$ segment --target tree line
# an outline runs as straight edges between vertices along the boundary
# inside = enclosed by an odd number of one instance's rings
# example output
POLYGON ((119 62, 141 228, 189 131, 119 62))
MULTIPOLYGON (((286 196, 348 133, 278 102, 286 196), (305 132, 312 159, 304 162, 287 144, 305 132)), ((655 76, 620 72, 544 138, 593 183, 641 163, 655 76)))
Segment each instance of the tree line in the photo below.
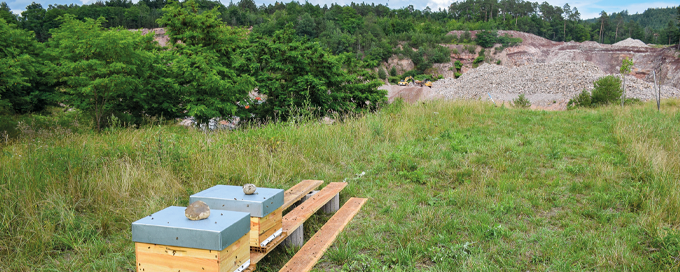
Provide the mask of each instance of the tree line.
POLYGON ((0 3, 1 32, 0 110, 9 113, 39 112, 49 105, 60 103, 92 112, 100 128, 112 114, 133 123, 146 116, 162 116, 172 118, 190 115, 202 119, 218 116, 286 118, 291 108, 304 106, 317 111, 332 112, 370 109, 381 102, 377 95, 375 77, 367 68, 375 68, 395 54, 407 56, 414 61, 415 69, 410 74, 427 73, 434 63, 450 62, 450 50, 440 44, 453 43, 471 44, 475 42, 467 35, 446 35, 453 30, 516 30, 535 34, 556 41, 594 41, 612 43, 631 37, 647 42, 672 43, 680 38, 677 22, 680 6, 672 17, 666 9, 655 9, 642 17, 625 13, 602 14, 594 21, 583 20, 577 8, 518 0, 470 0, 454 2, 446 9, 416 9, 410 6, 394 10, 382 4, 316 5, 294 1, 257 6, 253 0, 243 0, 225 5, 211 0, 195 0, 183 3, 163 0, 141 0, 136 3, 126 0, 109 0, 88 5, 49 5, 47 9, 34 2, 19 16, 12 14, 6 2, 0 3), (123 29, 166 27, 173 43, 168 50, 154 44, 151 37, 123 29), (653 29, 643 25, 655 21, 649 17, 660 12, 669 20, 663 29, 653 29), (256 89, 271 96, 266 103, 252 101, 248 90, 256 89), (189 30, 185 24, 172 25, 185 16, 204 18, 189 30))
MULTIPOLYGON (((383 61, 394 53, 392 49, 408 41, 414 49, 423 46, 432 49, 439 43, 449 41, 445 36, 450 30, 516 30, 530 33, 556 41, 595 41, 611 44, 630 37, 649 43, 667 43, 679 36, 676 7, 663 9, 648 9, 642 14, 630 15, 625 11, 608 15, 604 11, 599 18, 583 20, 579 11, 570 5, 554 6, 546 2, 541 3, 521 0, 469 0, 453 2, 447 9, 432 10, 428 7, 422 10, 415 9, 412 5, 401 8, 393 9, 381 4, 352 3, 346 6, 334 4, 320 6, 306 2, 302 4, 296 1, 257 6, 254 0, 242 0, 224 5, 217 1, 196 0, 197 8, 201 10, 217 9, 220 18, 226 25, 252 27, 254 32, 269 36, 292 23, 296 34, 319 42, 333 53, 350 53, 374 61, 383 61)), ((87 5, 49 5, 46 9, 39 4, 32 2, 20 16, 14 16, 4 2, 0 7, 0 16, 10 23, 15 22, 21 28, 33 31, 39 41, 44 42, 49 38, 49 30, 58 27, 61 22, 55 19, 65 14, 72 14, 78 19, 105 17, 102 27, 145 28, 161 27, 157 20, 162 17, 167 0, 142 0, 134 4, 129 0, 106 0, 87 5)))
POLYGON ((25 30, 0 18, 0 83, 0 109, 6 113, 24 113, 41 111, 47 106, 61 104, 90 114, 97 129, 102 129, 113 119, 135 124, 151 116, 170 118, 193 116, 200 122, 205 122, 212 118, 237 116, 245 120, 274 118, 285 120, 303 111, 318 115, 372 110, 385 102, 386 91, 376 89, 381 83, 374 74, 360 68, 365 66, 351 54, 334 55, 318 43, 298 36, 293 25, 289 24, 267 36, 249 32, 248 28, 227 26, 224 22, 218 9, 201 10, 199 2, 191 0, 181 3, 170 0, 162 10, 162 16, 155 22, 164 26, 171 42, 167 47, 160 47, 153 39, 153 32, 143 36, 140 31, 129 31, 123 27, 106 28, 107 20, 103 17, 80 20, 73 14, 60 15, 56 20, 59 26, 49 30, 49 38, 43 43, 38 42, 34 32, 25 30))

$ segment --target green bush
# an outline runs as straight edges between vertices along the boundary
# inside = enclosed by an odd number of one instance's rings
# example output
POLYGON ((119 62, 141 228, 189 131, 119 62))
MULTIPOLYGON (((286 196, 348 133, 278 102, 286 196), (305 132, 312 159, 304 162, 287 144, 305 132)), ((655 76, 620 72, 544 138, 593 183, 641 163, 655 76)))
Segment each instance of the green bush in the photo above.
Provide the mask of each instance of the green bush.
POLYGON ((592 98, 590 92, 584 89, 582 92, 573 98, 569 100, 567 107, 569 109, 577 107, 587 107, 591 106, 592 102, 592 98))
POLYGON ((454 63, 455 67, 457 71, 460 71, 463 65, 459 60, 456 60, 454 63))
POLYGON ((395 77, 393 76, 397 76, 397 71, 395 67, 393 66, 392 66, 389 72, 389 75, 395 77))
POLYGON ((621 80, 619 78, 611 75, 600 78, 594 82, 594 89, 592 92, 592 104, 596 105, 600 105, 618 102, 622 94, 621 84, 621 80))
POLYGON ((388 79, 388 81, 392 84, 397 84, 399 82, 400 78, 396 76, 390 76, 388 79))
POLYGON ((458 72, 455 72, 454 74, 455 78, 459 78, 462 74, 458 72))
POLYGON ((452 53, 457 55, 458 53, 459 55, 459 50, 458 52, 457 48, 454 48, 452 51, 452 53))
POLYGON ((472 41, 471 34, 470 32, 466 30, 460 37, 460 41, 464 42, 465 43, 472 41))
POLYGON ((517 98, 513 100, 513 105, 514 107, 523 108, 527 108, 531 106, 531 102, 526 98, 524 94, 520 94, 517 98))
POLYGON ((497 36, 498 36, 496 31, 489 31, 483 30, 479 32, 478 32, 476 36, 475 43, 485 48, 493 47, 497 40, 497 36))
POLYGON ((467 51, 471 54, 474 54, 476 50, 476 46, 474 45, 465 45, 464 48, 467 51))
POLYGON ((474 59, 473 64, 478 64, 484 61, 484 56, 478 56, 478 57, 474 59))
POLYGON ((381 66, 378 70, 378 76, 379 78, 385 80, 383 79, 387 79, 387 73, 385 71, 381 66))

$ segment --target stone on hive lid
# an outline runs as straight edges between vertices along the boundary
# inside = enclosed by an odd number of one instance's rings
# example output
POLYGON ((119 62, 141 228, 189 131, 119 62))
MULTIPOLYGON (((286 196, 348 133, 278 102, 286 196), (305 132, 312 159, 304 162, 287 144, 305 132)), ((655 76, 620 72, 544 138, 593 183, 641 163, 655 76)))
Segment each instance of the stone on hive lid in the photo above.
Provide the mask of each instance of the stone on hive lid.
POLYGON ((185 215, 188 219, 193 220, 200 220, 208 218, 210 215, 210 209, 206 203, 202 201, 196 201, 189 205, 185 210, 185 215))
POLYGON ((250 195, 254 194, 257 188, 254 184, 245 184, 243 187, 243 191, 246 195, 250 195))

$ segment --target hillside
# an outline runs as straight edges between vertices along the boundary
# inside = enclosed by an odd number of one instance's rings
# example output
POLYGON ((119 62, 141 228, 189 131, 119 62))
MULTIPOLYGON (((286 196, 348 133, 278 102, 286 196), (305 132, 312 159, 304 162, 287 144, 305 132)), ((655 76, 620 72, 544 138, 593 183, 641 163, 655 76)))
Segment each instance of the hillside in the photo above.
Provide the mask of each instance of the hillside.
MULTIPOLYGON (((656 70, 656 79, 661 85, 661 98, 680 97, 680 56, 674 48, 652 48, 639 41, 624 41, 614 45, 601 44, 594 42, 554 42, 532 34, 514 31, 499 31, 499 35, 507 35, 522 39, 522 43, 516 46, 506 48, 501 51, 496 50, 500 45, 485 50, 485 63, 478 68, 474 68, 473 60, 480 56, 482 48, 477 46, 474 54, 464 50, 462 45, 446 45, 460 53, 451 55, 451 61, 461 61, 464 65, 460 79, 453 79, 452 72, 447 71, 451 64, 441 66, 436 72, 444 75, 446 79, 436 82, 432 88, 411 87, 407 88, 391 85, 383 86, 391 100, 399 96, 409 101, 428 99, 471 99, 494 100, 499 103, 512 101, 520 94, 526 94, 536 108, 557 110, 566 108, 567 102, 581 91, 593 89, 593 82, 599 78, 609 74, 619 75, 619 67, 623 58, 632 58, 635 63, 631 73, 626 80, 627 97, 645 100, 655 99, 654 76, 652 72, 656 70)), ((394 64, 404 70, 412 65, 408 59, 386 64, 394 64)), ((449 35, 459 36, 465 33, 462 31, 451 31, 449 35)), ((472 30, 470 34, 474 38, 478 32, 472 30)))
MULTIPOLYGON (((649 28, 655 30, 660 30, 666 27, 671 20, 677 26, 678 16, 678 6, 670 6, 672 7, 660 8, 651 8, 647 9, 642 13, 629 14, 626 10, 619 12, 614 12, 608 15, 612 21, 620 14, 622 17, 624 22, 627 23, 631 21, 635 22, 643 28, 649 28)), ((595 23, 599 22, 599 18, 591 18, 586 20, 588 23, 595 23)))

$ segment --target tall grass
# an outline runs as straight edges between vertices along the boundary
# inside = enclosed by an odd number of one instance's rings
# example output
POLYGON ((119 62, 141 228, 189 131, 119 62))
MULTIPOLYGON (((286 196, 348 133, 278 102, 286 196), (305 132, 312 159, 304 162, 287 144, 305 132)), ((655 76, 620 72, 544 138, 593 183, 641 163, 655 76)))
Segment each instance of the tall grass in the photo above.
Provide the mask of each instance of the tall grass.
MULTIPOLYGON (((677 101, 668 100, 659 114, 646 104, 621 110, 617 107, 559 112, 547 112, 499 108, 480 102, 435 102, 406 105, 397 102, 376 113, 339 119, 333 126, 310 120, 255 125, 241 130, 209 132, 170 125, 150 125, 140 128, 113 128, 101 133, 48 130, 27 134, 1 147, 0 158, 0 271, 55 270, 126 271, 134 268, 134 252, 129 223, 170 205, 187 205, 189 195, 217 184, 253 183, 262 187, 288 188, 303 179, 349 182, 341 196, 343 201, 351 196, 368 197, 369 201, 318 266, 318 270, 420 270, 447 271, 451 268, 498 270, 636 270, 677 268, 680 243, 678 228, 678 192, 680 115, 677 101)), ((257 266, 260 271, 276 271, 295 252, 279 250, 257 266)), ((318 215, 305 224, 308 238, 329 218, 318 215)))

